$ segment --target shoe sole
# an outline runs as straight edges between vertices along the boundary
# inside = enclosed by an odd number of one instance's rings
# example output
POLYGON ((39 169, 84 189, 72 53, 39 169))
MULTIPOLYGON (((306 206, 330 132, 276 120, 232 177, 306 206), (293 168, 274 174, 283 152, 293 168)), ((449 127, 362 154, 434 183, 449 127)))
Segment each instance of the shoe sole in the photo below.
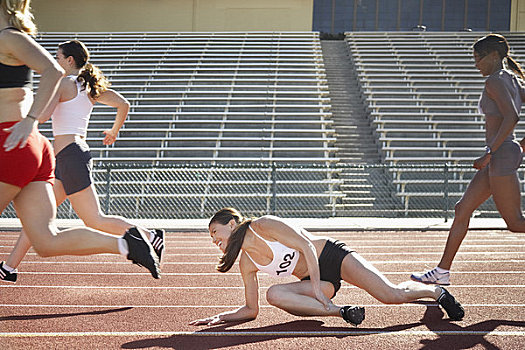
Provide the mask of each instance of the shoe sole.
POLYGON ((411 280, 421 283, 429 285, 438 285, 449 286, 450 284, 451 283, 447 283, 433 282, 425 281, 415 278, 417 277, 411 276, 411 280))
POLYGON ((349 307, 347 311, 346 309, 344 312, 348 318, 348 313, 346 312, 350 311, 352 315, 351 316, 352 320, 346 320, 344 316, 343 315, 343 311, 340 312, 343 317, 344 320, 348 323, 356 327, 362 323, 365 319, 365 308, 363 307, 353 306, 355 307, 349 307), (352 322, 355 321, 357 322, 352 322))
POLYGON ((0 279, 0 281, 4 282, 11 283, 15 284, 16 282, 17 281, 12 281, 4 279, 0 279))
POLYGON ((465 313, 463 306, 444 288, 442 288, 443 290, 449 298, 448 299, 450 305, 451 307, 456 310, 451 310, 453 311, 459 311, 459 314, 456 314, 456 312, 453 312, 453 315, 451 316, 448 311, 442 303, 438 301, 440 305, 445 311, 449 317, 450 321, 460 321, 464 319, 465 313))

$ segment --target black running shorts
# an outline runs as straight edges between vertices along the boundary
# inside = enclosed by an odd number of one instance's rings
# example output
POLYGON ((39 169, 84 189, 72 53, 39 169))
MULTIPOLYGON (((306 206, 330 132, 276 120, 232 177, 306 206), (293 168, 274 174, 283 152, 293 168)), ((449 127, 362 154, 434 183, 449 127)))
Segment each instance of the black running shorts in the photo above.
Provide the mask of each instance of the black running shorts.
MULTIPOLYGON (((330 238, 327 241, 319 257, 320 280, 330 282, 334 285, 334 293, 332 297, 333 298, 341 287, 341 267, 343 259, 349 254, 356 251, 350 249, 345 243, 330 238)), ((310 280, 309 275, 301 280, 310 280)))
POLYGON ((56 164, 55 175, 56 179, 61 181, 63 185, 66 194, 70 195, 80 191, 90 186, 93 182, 91 174, 92 168, 92 157, 88 147, 85 145, 77 143, 70 143, 56 155, 56 164))

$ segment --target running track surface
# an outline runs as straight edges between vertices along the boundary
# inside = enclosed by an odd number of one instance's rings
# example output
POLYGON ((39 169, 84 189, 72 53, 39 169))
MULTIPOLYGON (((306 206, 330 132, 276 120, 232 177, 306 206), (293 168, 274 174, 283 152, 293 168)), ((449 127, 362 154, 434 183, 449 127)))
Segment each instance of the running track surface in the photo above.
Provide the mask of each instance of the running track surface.
MULTIPOLYGON (((121 256, 101 255, 82 257, 69 256, 43 259, 31 251, 19 268, 19 281, 15 284, 0 283, 0 349, 328 349, 524 349, 525 336, 525 235, 506 231, 470 231, 456 258, 450 290, 465 307, 466 315, 463 321, 452 323, 432 300, 402 305, 383 305, 363 291, 345 283, 333 302, 339 305, 354 304, 366 306, 366 319, 359 328, 350 327, 340 318, 303 318, 290 315, 267 304, 264 294, 269 285, 283 281, 259 274, 261 310, 255 321, 209 327, 187 325, 192 320, 208 316, 243 305, 244 299, 242 284, 237 264, 228 274, 217 273, 214 268, 220 252, 212 243, 207 233, 168 232, 162 266, 162 280, 155 280, 143 269, 130 263, 121 256)), ((371 262, 393 282, 398 283, 408 279, 411 272, 434 266, 441 255, 448 233, 443 231, 417 232, 368 232, 329 232, 317 233, 343 240, 371 262)), ((2 233, 0 260, 4 260, 16 241, 18 232, 2 233)))

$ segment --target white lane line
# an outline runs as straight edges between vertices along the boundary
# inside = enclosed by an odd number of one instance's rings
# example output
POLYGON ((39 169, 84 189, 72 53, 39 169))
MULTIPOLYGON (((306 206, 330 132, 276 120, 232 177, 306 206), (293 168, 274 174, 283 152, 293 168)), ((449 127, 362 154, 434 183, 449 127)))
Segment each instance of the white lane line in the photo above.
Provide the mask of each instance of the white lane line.
MULTIPOLYGON (((122 276, 145 276, 150 274, 146 272, 70 272, 59 272, 37 271, 24 271, 17 274, 24 275, 86 275, 90 276, 97 275, 103 276, 107 275, 122 276)), ((240 276, 240 273, 233 272, 223 273, 217 272, 205 273, 207 272, 199 273, 175 273, 163 272, 161 276, 222 276, 226 277, 231 276, 240 276)), ((484 275, 491 274, 520 274, 524 272, 522 269, 518 271, 454 271, 454 275, 463 274, 480 274, 484 275)), ((414 271, 405 271, 403 272, 382 272, 383 275, 408 275, 414 271)))
MULTIPOLYGON (((367 235, 359 234, 354 236, 334 234, 330 233, 326 235, 316 235, 319 236, 327 236, 345 241, 346 242, 367 242, 379 239, 383 241, 391 241, 398 242, 401 240, 404 242, 421 242, 422 239, 429 240, 438 240, 440 241, 448 237, 448 232, 441 235, 429 235, 413 234, 399 235, 395 234, 375 235, 367 235)), ((475 234, 469 233, 466 238, 466 242, 475 241, 517 241, 517 242, 525 240, 523 235, 517 236, 498 234, 491 235, 487 234, 475 234)), ((168 234, 165 239, 170 242, 192 243, 199 242, 208 243, 211 239, 209 235, 195 236, 196 237, 171 235, 168 234)), ((0 229, 0 235, 3 240, 18 240, 19 234, 12 235, 8 234, 2 234, 0 229)))
MULTIPOLYGON (((173 290, 217 290, 244 289, 244 286, 98 286, 66 285, 15 285, 11 284, 9 285, 0 285, 0 288, 14 288, 23 289, 27 288, 52 289, 129 289, 133 290, 142 289, 173 290)), ((525 288, 525 285, 454 285, 453 289, 460 288, 525 288)), ((352 286, 342 286, 341 289, 358 289, 358 287, 352 286)), ((270 288, 265 286, 260 286, 260 289, 265 289, 270 288)))
MULTIPOLYGON (((352 244, 353 242, 347 244, 354 249, 386 249, 390 248, 411 249, 425 249, 429 248, 429 244, 423 245, 380 245, 362 245, 352 244)), ((508 244, 462 244, 461 248, 484 248, 513 247, 525 243, 525 240, 521 240, 520 242, 513 241, 508 244)), ((208 246, 198 245, 177 245, 176 246, 174 242, 170 242, 170 247, 175 248, 193 249, 204 250, 218 250, 218 248, 214 246, 206 244, 208 246)), ((0 245, 0 248, 14 248, 14 245, 0 245)), ((418 239, 417 242, 421 242, 418 239)), ((28 253, 31 254, 36 254, 34 253, 28 253)), ((443 245, 445 242, 443 240, 443 245)))
POLYGON ((437 335, 448 336, 512 336, 521 337, 525 336, 525 331, 497 331, 493 330, 481 331, 466 330, 420 331, 416 330, 400 331, 362 330, 350 330, 332 331, 327 330, 323 331, 231 331, 215 332, 209 331, 191 332, 169 331, 149 331, 127 332, 14 332, 10 333, 4 332, 0 333, 0 338, 43 337, 104 337, 166 336, 183 336, 206 337, 223 337, 227 336, 234 337, 262 337, 275 336, 282 337, 287 336, 316 337, 358 335, 404 336, 433 336, 437 335))
MULTIPOLYGON (((413 255, 417 256, 426 255, 437 255, 441 256, 444 252, 440 250, 435 252, 407 252, 403 251, 395 252, 380 252, 376 253, 372 252, 357 252, 362 256, 385 256, 408 255, 413 255)), ((483 255, 500 255, 525 254, 525 250, 521 251, 491 251, 469 252, 458 252, 455 256, 483 255)), ((171 253, 163 255, 163 257, 215 257, 219 258, 221 254, 215 253, 171 253)), ((115 256, 115 254, 98 254, 95 256, 115 256)), ((37 253, 27 253, 26 256, 37 256, 37 253)), ((9 255, 11 252, 0 252, 0 255, 9 255)))
MULTIPOLYGON (((124 265, 130 265, 130 262, 124 261, 98 261, 94 260, 78 261, 70 261, 48 260, 26 260, 22 261, 22 264, 52 264, 56 265, 75 264, 88 264, 92 265, 97 264, 124 265)), ((436 260, 383 260, 385 261, 379 260, 375 261, 371 260, 367 261, 373 264, 425 264, 423 263, 432 264, 436 264, 436 260)), ((525 260, 509 258, 511 259, 477 260, 455 260, 453 264, 470 263, 491 263, 489 264, 498 263, 525 263, 525 260)), ((175 262, 163 261, 160 265, 205 265, 216 264, 218 260, 214 261, 204 262, 175 262)))
MULTIPOLYGON (((160 308, 169 308, 182 309, 186 308, 190 309, 197 308, 238 308, 244 305, 128 305, 122 305, 118 304, 114 305, 94 305, 54 304, 0 304, 0 307, 29 308, 73 308, 71 309, 80 308, 145 308, 149 309, 160 308)), ((407 307, 438 307, 438 303, 428 303, 424 304, 410 303, 400 304, 395 305, 391 304, 364 304, 359 306, 368 307, 384 308, 407 307)), ((496 307, 509 308, 521 308, 525 307, 525 304, 461 304, 465 307, 487 307, 492 308, 496 307)), ((273 305, 260 305, 259 308, 272 308, 277 310, 273 305)))

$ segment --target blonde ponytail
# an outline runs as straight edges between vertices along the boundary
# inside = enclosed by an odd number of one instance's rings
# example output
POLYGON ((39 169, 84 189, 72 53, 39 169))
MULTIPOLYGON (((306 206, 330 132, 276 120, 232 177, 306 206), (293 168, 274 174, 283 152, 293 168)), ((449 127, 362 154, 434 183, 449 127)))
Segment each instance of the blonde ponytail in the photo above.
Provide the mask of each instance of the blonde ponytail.
POLYGON ((28 34, 33 35, 37 34, 37 29, 34 23, 34 18, 30 10, 30 0, 0 0, 0 3, 3 10, 8 16, 9 27, 10 26, 14 27, 28 34))

